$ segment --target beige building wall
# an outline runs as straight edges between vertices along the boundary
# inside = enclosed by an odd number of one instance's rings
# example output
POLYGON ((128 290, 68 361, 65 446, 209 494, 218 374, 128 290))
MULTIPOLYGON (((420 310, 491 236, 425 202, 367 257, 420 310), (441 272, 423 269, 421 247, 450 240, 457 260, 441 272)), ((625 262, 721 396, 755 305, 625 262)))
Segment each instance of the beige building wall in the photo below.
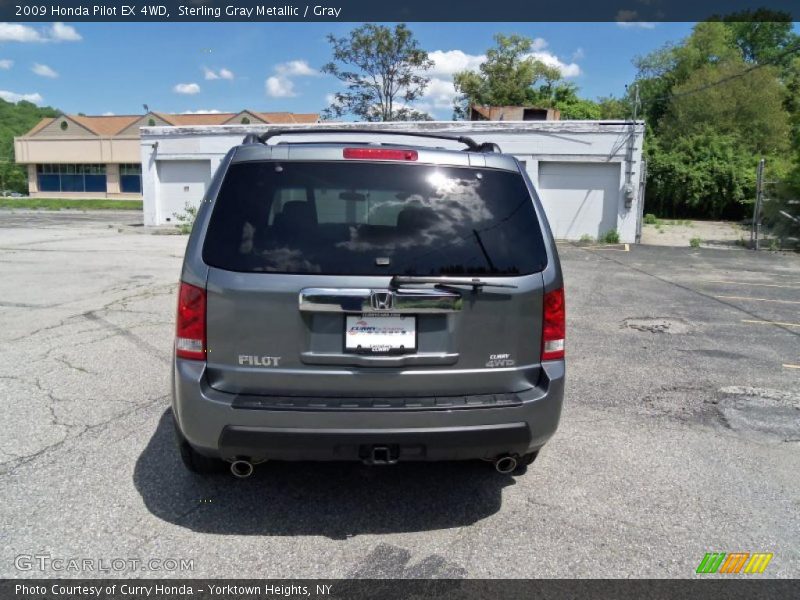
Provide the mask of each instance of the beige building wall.
POLYGON ((139 144, 138 137, 122 138, 99 137, 91 139, 77 139, 46 137, 35 138, 14 138, 16 159, 17 163, 37 164, 48 163, 67 164, 80 163, 84 164, 129 163, 140 163, 139 144))
POLYGON ((106 167, 107 194, 111 195, 120 193, 120 172, 118 164, 107 164, 106 167))
POLYGON ((88 197, 126 198, 135 199, 141 198, 140 194, 121 193, 119 164, 139 164, 141 159, 138 137, 122 138, 70 138, 66 136, 49 136, 44 137, 28 138, 16 138, 14 142, 17 162, 27 163, 29 195, 33 197, 60 197, 65 198, 88 197), (105 194, 101 192, 39 192, 36 164, 88 164, 104 164, 106 168, 107 188, 105 194))

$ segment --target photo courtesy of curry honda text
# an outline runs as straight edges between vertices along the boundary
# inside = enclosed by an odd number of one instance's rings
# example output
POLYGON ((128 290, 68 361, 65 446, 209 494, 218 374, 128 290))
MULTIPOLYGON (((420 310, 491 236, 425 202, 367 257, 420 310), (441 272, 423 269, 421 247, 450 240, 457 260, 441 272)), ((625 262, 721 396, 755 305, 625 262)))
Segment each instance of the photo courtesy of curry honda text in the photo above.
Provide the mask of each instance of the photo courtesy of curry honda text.
POLYGON ((179 292, 173 374, 173 410, 178 445, 186 468, 203 474, 229 466, 235 476, 248 477, 256 465, 267 460, 343 460, 383 466, 395 462, 482 459, 502 473, 522 474, 558 427, 564 388, 565 308, 562 275, 555 244, 537 193, 520 163, 493 144, 426 134, 363 133, 357 142, 332 130, 315 132, 313 142, 281 129, 259 136, 250 134, 224 158, 200 207, 184 259, 179 292))

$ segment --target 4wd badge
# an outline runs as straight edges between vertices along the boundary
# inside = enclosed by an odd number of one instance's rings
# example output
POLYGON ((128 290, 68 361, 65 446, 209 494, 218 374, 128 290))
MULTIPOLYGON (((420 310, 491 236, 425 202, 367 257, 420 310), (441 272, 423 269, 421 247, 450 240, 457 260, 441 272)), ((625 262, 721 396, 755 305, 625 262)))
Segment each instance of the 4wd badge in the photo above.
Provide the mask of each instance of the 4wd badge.
POLYGON ((515 366, 515 360, 510 359, 510 354, 490 354, 490 360, 486 363, 486 367, 490 368, 511 367, 515 366))

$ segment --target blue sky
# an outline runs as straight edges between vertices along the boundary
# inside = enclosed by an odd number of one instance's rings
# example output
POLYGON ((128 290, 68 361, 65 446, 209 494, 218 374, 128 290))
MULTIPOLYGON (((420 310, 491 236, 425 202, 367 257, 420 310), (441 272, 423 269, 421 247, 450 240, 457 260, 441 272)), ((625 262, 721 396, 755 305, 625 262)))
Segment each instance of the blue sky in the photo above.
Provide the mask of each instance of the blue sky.
MULTIPOLYGON (((316 112, 326 106, 326 97, 338 88, 337 81, 316 71, 331 57, 326 34, 345 35, 356 23, 170 23, 148 24, 142 23, 0 24, 0 96, 11 101, 22 97, 72 113, 101 114, 140 114, 144 103, 161 112, 212 111, 234 112, 244 108, 265 111, 316 112)), ((452 73, 460 68, 476 66, 497 32, 521 34, 535 39, 537 57, 561 67, 565 75, 579 86, 582 96, 621 95, 635 73, 630 59, 690 34, 691 23, 659 23, 625 27, 612 23, 412 23, 408 25, 436 61, 431 87, 422 107, 439 119, 451 117, 452 73)))

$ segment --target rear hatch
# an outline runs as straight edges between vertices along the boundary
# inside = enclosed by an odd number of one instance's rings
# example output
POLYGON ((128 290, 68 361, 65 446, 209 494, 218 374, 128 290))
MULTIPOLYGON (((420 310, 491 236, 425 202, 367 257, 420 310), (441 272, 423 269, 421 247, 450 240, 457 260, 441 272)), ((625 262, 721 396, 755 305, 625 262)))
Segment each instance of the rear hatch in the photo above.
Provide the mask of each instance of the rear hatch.
POLYGON ((203 247, 203 260, 210 267, 207 284, 207 374, 209 385, 220 391, 253 395, 370 398, 449 397, 512 394, 535 386, 540 376, 543 282, 541 273, 548 258, 529 188, 518 171, 419 162, 413 150, 385 156, 365 147, 366 153, 345 149, 340 160, 261 160, 231 163, 216 200, 203 247))

